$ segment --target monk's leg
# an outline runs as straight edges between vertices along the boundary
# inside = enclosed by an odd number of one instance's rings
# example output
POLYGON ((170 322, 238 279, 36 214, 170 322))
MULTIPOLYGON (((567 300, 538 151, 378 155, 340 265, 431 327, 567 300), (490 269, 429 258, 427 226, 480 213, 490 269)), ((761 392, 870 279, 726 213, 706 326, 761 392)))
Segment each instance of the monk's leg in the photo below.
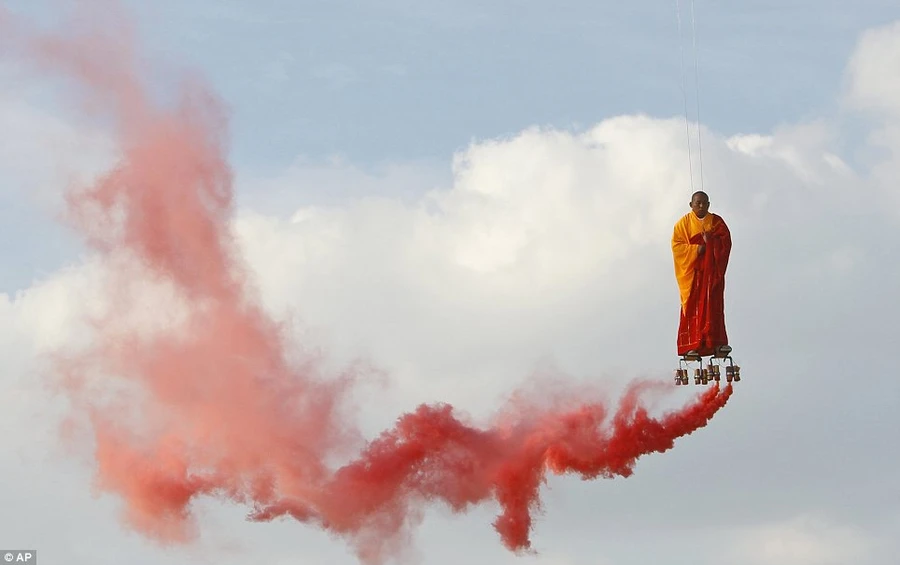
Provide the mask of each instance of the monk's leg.
POLYGON ((691 317, 686 315, 683 309, 681 310, 677 338, 677 355, 682 356, 696 349, 698 345, 695 339, 692 338, 691 323, 691 317))
POLYGON ((724 293, 724 283, 722 282, 713 286, 710 290, 708 305, 709 328, 707 340, 711 349, 716 351, 720 346, 729 345, 725 322, 724 293))
POLYGON ((679 356, 691 352, 703 356, 715 355, 719 346, 727 344, 727 336, 724 331, 723 289, 710 284, 709 277, 699 273, 694 279, 694 285, 684 313, 679 330, 679 356))
POLYGON ((689 299, 685 309, 681 311, 677 339, 677 351, 679 356, 683 356, 689 353, 696 354, 701 346, 701 337, 698 325, 699 318, 697 308, 697 301, 693 299, 689 299))

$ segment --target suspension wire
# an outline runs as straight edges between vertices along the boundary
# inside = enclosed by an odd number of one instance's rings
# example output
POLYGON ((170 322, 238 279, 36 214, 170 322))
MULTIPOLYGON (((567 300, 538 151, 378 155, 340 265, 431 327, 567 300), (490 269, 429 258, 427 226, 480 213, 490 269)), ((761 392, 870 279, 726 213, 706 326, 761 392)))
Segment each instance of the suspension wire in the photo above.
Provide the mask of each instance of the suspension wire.
POLYGON ((700 104, 699 68, 696 27, 694 9, 694 0, 691 0, 691 16, 695 71, 696 106, 697 110, 698 149, 699 168, 701 186, 701 190, 704 190, 703 181, 702 147, 701 140, 701 131, 700 104))
MULTIPOLYGON (((693 165, 693 154, 691 144, 691 136, 688 113, 688 107, 685 75, 683 29, 680 0, 675 0, 680 55, 681 75, 681 86, 684 102, 685 125, 688 145, 690 179, 692 192, 694 190, 693 165)), ((695 71, 696 106, 697 114, 699 175, 701 190, 705 189, 704 184, 702 158, 701 126, 700 115, 699 84, 699 65, 697 43, 696 22, 694 0, 690 0, 692 41, 695 71)))
POLYGON ((686 134, 688 147, 691 190, 694 191, 693 176, 693 167, 691 146, 690 131, 688 118, 687 101, 687 96, 685 83, 683 38, 680 3, 679 0, 675 0, 677 21, 681 68, 681 86, 684 102, 684 110, 686 134))

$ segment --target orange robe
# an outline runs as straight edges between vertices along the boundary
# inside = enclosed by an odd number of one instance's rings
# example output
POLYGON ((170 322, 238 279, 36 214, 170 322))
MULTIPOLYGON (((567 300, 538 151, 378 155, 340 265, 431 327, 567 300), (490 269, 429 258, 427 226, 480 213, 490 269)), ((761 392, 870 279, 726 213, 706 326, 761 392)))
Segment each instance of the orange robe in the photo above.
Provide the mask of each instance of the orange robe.
POLYGON ((704 356, 713 354, 718 346, 729 344, 725 324, 724 299, 725 276, 732 245, 730 232, 724 220, 718 215, 709 213, 701 220, 691 211, 680 219, 675 225, 671 242, 674 262, 675 274, 681 296, 681 313, 677 339, 677 351, 679 356, 693 350, 704 356), (704 231, 708 235, 704 255, 699 255, 699 245, 704 243, 703 236, 704 231))

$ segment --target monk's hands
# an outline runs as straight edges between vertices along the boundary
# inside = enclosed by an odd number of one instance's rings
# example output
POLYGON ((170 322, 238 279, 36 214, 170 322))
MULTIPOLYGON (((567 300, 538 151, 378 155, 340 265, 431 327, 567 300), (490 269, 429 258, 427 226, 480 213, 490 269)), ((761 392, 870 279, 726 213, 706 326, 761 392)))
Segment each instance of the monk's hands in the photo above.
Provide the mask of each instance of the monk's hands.
POLYGON ((708 241, 708 235, 707 231, 702 233, 704 243, 700 244, 698 248, 698 255, 703 255, 705 250, 706 244, 708 241))

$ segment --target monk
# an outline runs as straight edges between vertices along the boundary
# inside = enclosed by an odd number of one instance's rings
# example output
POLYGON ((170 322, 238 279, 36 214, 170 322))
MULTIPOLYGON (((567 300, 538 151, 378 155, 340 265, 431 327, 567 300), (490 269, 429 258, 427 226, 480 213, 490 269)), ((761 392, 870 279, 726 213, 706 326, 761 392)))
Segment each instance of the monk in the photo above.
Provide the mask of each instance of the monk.
POLYGON ((671 243, 674 262, 675 275, 680 292, 681 304, 680 322, 677 337, 677 351, 679 356, 710 356, 730 352, 725 324, 724 301, 725 276, 732 245, 730 232, 724 220, 719 216, 709 212, 709 198, 705 192, 699 191, 693 194, 690 204, 690 211, 675 224, 671 243))

